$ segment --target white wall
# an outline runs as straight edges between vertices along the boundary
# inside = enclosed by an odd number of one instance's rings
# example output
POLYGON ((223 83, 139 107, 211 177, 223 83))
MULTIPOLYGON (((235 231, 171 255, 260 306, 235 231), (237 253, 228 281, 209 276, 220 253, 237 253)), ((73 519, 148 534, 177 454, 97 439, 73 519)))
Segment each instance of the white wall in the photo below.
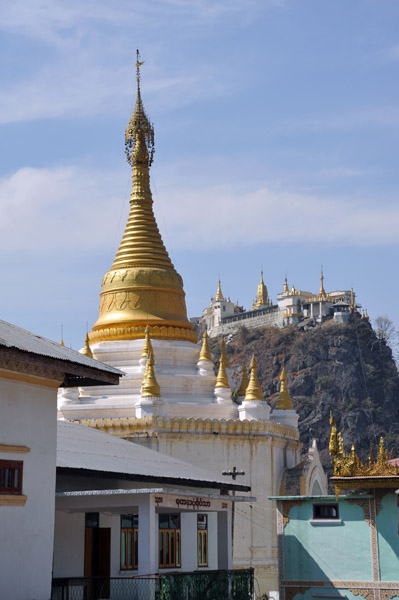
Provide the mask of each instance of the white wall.
POLYGON ((22 493, 28 497, 25 506, 0 506, 0 568, 1 598, 9 600, 50 600, 53 548, 56 450, 56 411, 57 389, 15 381, 0 377, 0 444, 28 446, 32 450, 28 453, 20 454, 0 452, 0 458, 10 460, 23 460, 23 484, 22 493))

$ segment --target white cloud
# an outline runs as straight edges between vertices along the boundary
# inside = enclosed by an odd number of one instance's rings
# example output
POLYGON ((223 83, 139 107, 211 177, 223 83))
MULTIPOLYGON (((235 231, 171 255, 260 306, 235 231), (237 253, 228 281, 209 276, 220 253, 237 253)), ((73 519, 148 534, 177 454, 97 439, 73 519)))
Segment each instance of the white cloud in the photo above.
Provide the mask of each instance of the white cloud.
MULTIPOLYGON (((397 224, 399 220, 399 207, 378 202, 367 204, 345 198, 320 198, 315 195, 295 194, 265 187, 253 191, 241 192, 232 187, 205 187, 201 189, 171 187, 158 180, 155 210, 160 228, 164 230, 165 244, 170 248, 169 239, 173 241, 173 248, 189 248, 193 250, 227 248, 265 243, 283 242, 289 244, 308 242, 317 244, 373 245, 397 244, 397 224)), ((121 237, 127 212, 130 187, 130 176, 120 171, 103 172, 70 166, 51 169, 24 168, 0 180, 0 246, 4 251, 19 250, 46 252, 60 250, 74 254, 81 251, 109 248, 111 253, 115 251, 121 237), (123 217, 119 216, 124 205, 123 217)))

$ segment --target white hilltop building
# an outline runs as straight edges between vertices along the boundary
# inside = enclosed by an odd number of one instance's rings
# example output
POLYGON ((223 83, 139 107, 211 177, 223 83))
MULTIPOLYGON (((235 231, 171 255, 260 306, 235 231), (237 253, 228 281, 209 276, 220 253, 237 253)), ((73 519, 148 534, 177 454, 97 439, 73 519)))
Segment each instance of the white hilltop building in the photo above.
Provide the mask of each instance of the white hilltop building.
POLYGON ((360 314, 357 309, 362 307, 356 303, 354 289, 332 291, 327 293, 324 288, 324 278, 323 271, 321 271, 319 292, 315 293, 296 289, 293 284, 290 290, 285 277, 283 291, 277 295, 277 303, 273 303, 269 298, 268 291, 263 279, 263 272, 261 272, 261 279, 257 289, 257 294, 251 310, 245 311, 242 307, 223 296, 220 279, 219 278, 216 296, 211 298, 210 305, 204 309, 201 317, 192 319, 198 325, 200 330, 206 330, 210 338, 237 332, 240 327, 255 328, 269 325, 280 327, 296 324, 305 319, 310 319, 316 322, 321 322, 330 316, 336 322, 341 323, 350 321, 351 315, 355 314, 362 318, 368 319, 367 311, 360 314))
MULTIPOLYGON (((133 172, 133 183, 127 225, 113 264, 102 280, 99 317, 88 336, 82 352, 125 372, 120 384, 111 390, 103 386, 62 390, 59 396, 59 418, 93 427, 212 471, 220 476, 226 470, 234 479, 239 476, 239 483, 249 486, 256 501, 235 508, 233 567, 253 567, 261 593, 277 589, 277 541, 273 504, 267 497, 281 493, 288 472, 295 468, 295 476, 306 494, 327 492, 326 478, 314 448, 306 460, 301 457, 297 415, 284 387, 276 410, 272 410, 258 383, 255 358, 252 363, 249 382, 242 394, 240 405, 233 401, 226 352, 222 351, 218 372, 215 376, 207 334, 198 345, 197 335, 187 317, 182 279, 175 269, 163 244, 154 215, 149 174, 153 153, 153 131, 142 104, 138 64, 136 106, 126 131, 127 156, 133 172)), ((222 313, 231 310, 230 304, 222 299, 220 291, 219 301, 222 313)), ((198 564, 198 570, 208 568, 198 564)))

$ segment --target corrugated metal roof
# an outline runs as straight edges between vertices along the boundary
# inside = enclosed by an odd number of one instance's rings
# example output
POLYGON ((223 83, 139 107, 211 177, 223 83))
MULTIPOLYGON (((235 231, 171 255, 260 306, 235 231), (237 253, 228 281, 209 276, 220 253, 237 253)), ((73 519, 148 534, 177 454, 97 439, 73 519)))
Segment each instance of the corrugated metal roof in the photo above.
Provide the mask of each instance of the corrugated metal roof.
POLYGON ((120 371, 114 368, 57 343, 7 322, 0 320, 0 346, 8 347, 38 355, 69 362, 116 374, 122 374, 120 371))
POLYGON ((129 441, 123 440, 87 426, 58 421, 57 436, 57 467, 72 469, 78 469, 118 474, 124 474, 140 478, 151 477, 162 481, 173 479, 181 485, 190 485, 190 482, 199 482, 206 487, 228 487, 232 489, 248 490, 248 486, 233 483, 228 479, 201 468, 129 441))

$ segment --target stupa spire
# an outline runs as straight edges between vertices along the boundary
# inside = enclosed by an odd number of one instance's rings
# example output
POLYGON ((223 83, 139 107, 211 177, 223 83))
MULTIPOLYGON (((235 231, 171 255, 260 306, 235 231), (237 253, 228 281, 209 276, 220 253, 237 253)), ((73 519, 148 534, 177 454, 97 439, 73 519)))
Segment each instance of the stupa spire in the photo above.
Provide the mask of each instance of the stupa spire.
POLYGON ((160 388, 155 375, 154 366, 155 363, 152 351, 149 355, 143 379, 141 396, 142 398, 155 397, 161 397, 160 388))
POLYGON ((125 132, 125 148, 127 160, 132 168, 132 191, 130 201, 130 210, 124 234, 110 271, 105 276, 102 283, 99 317, 90 336, 90 343, 107 340, 144 338, 146 324, 150 327, 151 338, 186 340, 196 342, 197 336, 193 329, 193 325, 188 321, 182 279, 173 266, 162 240, 154 215, 149 170, 153 160, 154 150, 154 128, 147 115, 141 98, 140 79, 140 68, 143 63, 137 50, 136 72, 137 86, 137 97, 134 110, 125 132))
POLYGON ((263 395, 258 378, 257 373, 257 365, 254 353, 250 365, 251 370, 249 382, 246 391, 244 401, 263 401, 263 395))
POLYGON ((81 354, 88 356, 91 358, 93 357, 93 354, 90 347, 89 342, 89 337, 87 332, 85 338, 85 343, 84 347, 81 351, 81 354))
POLYGON ((285 367, 283 367, 280 377, 280 383, 281 381, 280 389, 280 393, 275 408, 278 410, 293 410, 293 406, 291 397, 289 395, 287 388, 287 384, 286 382, 287 378, 286 374, 285 367))
POLYGON ((208 335, 206 330, 205 330, 203 335, 203 339, 202 346, 199 358, 199 362, 208 361, 206 362, 211 362, 212 360, 211 353, 209 345, 209 340, 208 335))
POLYGON ((223 301, 224 299, 221 288, 221 286, 220 277, 218 280, 218 286, 215 298, 215 301, 223 301))
POLYGON ((227 378, 226 368, 227 368, 225 355, 222 350, 219 363, 219 368, 215 387, 218 388, 229 388, 228 377, 227 378))
POLYGON ((268 293, 266 285, 264 284, 263 275, 263 269, 261 272, 261 277, 260 282, 257 289, 257 295, 255 300, 253 303, 253 309, 255 309, 262 306, 268 306, 270 302, 269 301, 268 293))
POLYGON ((244 363, 242 370, 241 383, 239 388, 237 392, 237 397, 240 397, 245 396, 246 390, 248 386, 249 380, 248 376, 248 372, 245 364, 244 363))
POLYGON ((320 280, 320 284, 319 297, 324 298, 326 297, 326 293, 324 287, 324 279, 323 268, 321 268, 320 280))

